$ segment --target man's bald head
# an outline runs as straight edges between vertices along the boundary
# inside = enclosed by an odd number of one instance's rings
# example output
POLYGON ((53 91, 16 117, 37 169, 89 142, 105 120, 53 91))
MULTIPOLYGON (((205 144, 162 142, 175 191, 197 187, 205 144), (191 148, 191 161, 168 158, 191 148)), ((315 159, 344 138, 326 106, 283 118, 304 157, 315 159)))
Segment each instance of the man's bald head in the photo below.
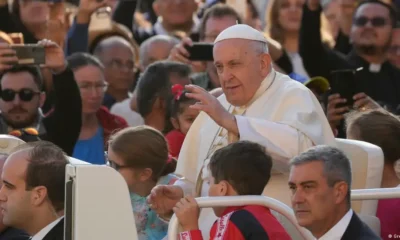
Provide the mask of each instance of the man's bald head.
POLYGON ((146 69, 148 65, 155 62, 167 59, 170 52, 175 45, 179 43, 177 39, 173 37, 164 35, 157 35, 148 39, 141 44, 139 51, 140 66, 142 70, 146 69))
POLYGON ((116 47, 125 47, 129 48, 134 52, 133 48, 131 45, 131 43, 124 38, 120 36, 110 36, 112 37, 108 37, 100 41, 95 48, 93 52, 94 55, 98 57, 100 57, 103 52, 108 49, 116 47))

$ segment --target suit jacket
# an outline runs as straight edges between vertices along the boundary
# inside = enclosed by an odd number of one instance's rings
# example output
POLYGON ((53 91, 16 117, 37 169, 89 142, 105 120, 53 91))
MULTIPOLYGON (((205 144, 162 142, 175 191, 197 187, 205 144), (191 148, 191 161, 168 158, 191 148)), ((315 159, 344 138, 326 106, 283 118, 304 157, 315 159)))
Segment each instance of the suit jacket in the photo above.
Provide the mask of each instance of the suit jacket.
POLYGON ((361 221, 357 214, 353 212, 353 215, 349 224, 346 230, 341 239, 342 240, 380 240, 381 238, 374 233, 365 223, 361 221))
POLYGON ((42 240, 64 240, 64 218, 62 218, 48 233, 42 240))
POLYGON ((26 233, 21 230, 10 227, 4 230, 4 231, 0 233, 0 240, 26 240, 30 239, 30 236, 26 233))

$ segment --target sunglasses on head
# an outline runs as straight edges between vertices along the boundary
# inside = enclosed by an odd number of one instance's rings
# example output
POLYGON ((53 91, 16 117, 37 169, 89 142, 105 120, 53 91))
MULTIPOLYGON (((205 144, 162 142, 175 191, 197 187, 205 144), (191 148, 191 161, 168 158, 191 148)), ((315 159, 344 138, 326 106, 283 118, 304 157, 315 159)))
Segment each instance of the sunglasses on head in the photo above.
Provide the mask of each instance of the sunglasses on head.
POLYGON ((364 16, 359 17, 354 19, 354 24, 359 27, 363 27, 364 26, 369 22, 371 22, 371 25, 374 27, 381 27, 385 25, 386 25, 387 22, 385 18, 381 17, 378 17, 368 18, 364 16))
POLYGON ((30 89, 22 89, 18 91, 16 91, 9 89, 5 89, 0 91, 0 98, 7 102, 12 101, 14 100, 16 95, 18 95, 20 100, 25 101, 27 102, 32 100, 35 95, 39 95, 40 93, 41 92, 37 92, 30 89))
POLYGON ((25 129, 20 129, 14 130, 10 132, 9 131, 9 135, 12 135, 16 137, 20 137, 24 134, 25 134, 33 136, 37 136, 39 135, 38 131, 34 128, 23 128, 25 129))

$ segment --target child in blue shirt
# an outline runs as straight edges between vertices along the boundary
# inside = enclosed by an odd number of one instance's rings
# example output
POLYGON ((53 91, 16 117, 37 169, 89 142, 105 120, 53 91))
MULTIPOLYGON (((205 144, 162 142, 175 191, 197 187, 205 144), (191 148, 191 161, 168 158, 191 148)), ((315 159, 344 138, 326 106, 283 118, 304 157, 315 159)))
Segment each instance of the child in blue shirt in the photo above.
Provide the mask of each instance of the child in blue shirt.
POLYGON ((149 206, 146 201, 146 198, 150 193, 153 187, 160 184, 165 185, 174 183, 178 178, 172 174, 175 170, 176 166, 176 160, 171 157, 168 152, 168 146, 164 137, 159 131, 147 126, 140 126, 138 127, 132 127, 121 130, 111 137, 109 141, 107 160, 109 165, 115 169, 123 176, 127 183, 130 191, 130 196, 139 240, 159 240, 166 236, 168 229, 168 224, 159 219, 157 215, 149 206))

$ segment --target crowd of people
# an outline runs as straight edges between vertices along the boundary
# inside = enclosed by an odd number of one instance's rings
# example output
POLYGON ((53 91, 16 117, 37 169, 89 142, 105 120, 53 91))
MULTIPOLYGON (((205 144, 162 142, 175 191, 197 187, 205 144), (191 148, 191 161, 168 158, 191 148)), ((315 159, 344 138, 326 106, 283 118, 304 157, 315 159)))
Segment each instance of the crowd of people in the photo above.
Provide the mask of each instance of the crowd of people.
POLYGON ((288 187, 291 191, 291 205, 299 225, 309 230, 316 239, 327 240, 346 239, 387 239, 396 234, 400 237, 400 199, 378 200, 377 214, 382 230, 378 233, 370 229, 352 209, 350 198, 352 175, 350 160, 336 145, 336 137, 368 142, 382 148, 384 158, 381 188, 400 188, 400 46, 400 2, 387 0, 244 0, 240 1, 224 0, 86 0, 72 1, 0 0, 0 134, 14 135, 27 143, 9 153, 0 155, 1 182, 0 199, 0 240, 63 240, 65 167, 69 156, 94 164, 107 165, 120 173, 127 183, 139 239, 160 240, 166 236, 170 217, 175 213, 182 227, 179 239, 292 239, 268 208, 253 205, 199 210, 195 197, 208 196, 269 195, 265 187, 276 174, 287 176, 288 187), (23 63, 14 48, 15 43, 44 48, 45 63, 39 65, 23 63), (191 49, 199 43, 212 47, 212 59, 199 59, 191 49), (351 94, 347 96, 335 89, 339 80, 351 94))

